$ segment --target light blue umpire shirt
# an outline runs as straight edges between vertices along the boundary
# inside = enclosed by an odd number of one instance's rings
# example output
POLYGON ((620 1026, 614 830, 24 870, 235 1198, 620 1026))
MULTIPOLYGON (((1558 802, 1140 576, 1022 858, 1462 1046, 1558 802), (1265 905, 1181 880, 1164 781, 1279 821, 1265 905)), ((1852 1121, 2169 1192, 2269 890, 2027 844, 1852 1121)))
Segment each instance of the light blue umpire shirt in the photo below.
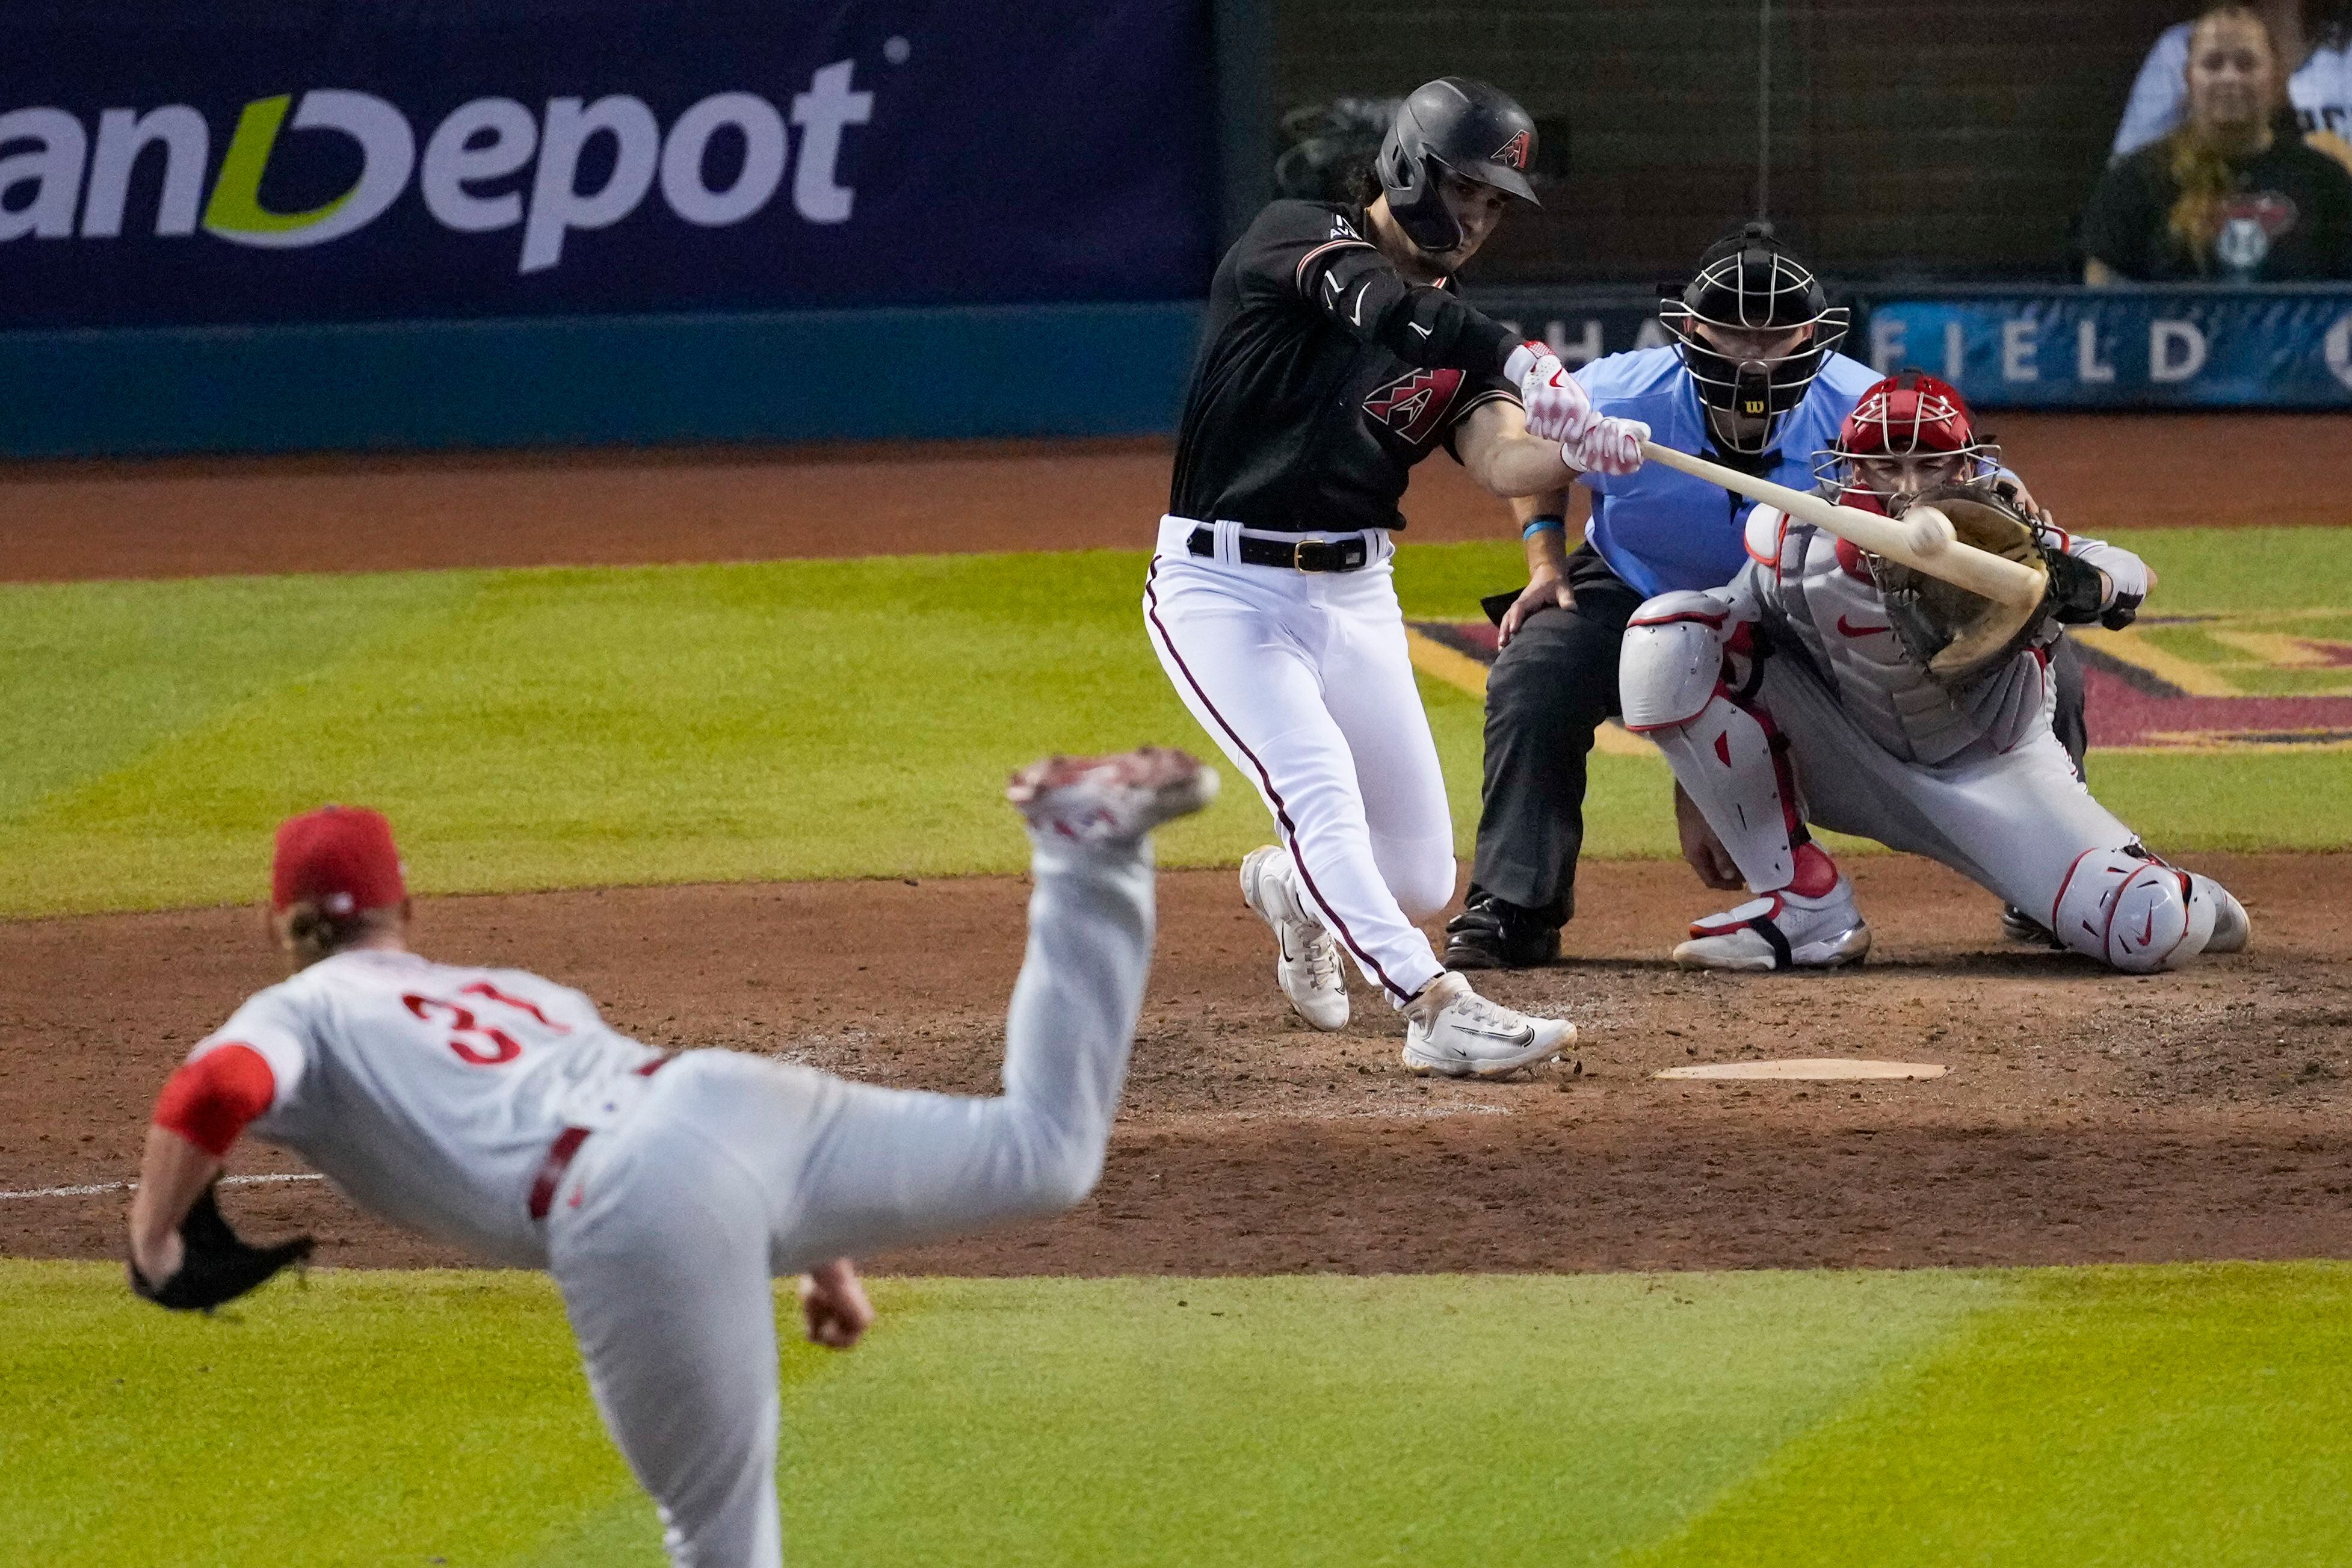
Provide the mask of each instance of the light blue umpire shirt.
MULTIPOLYGON (((1648 463, 1630 477, 1581 474, 1577 481, 1594 493, 1585 537, 1615 574, 1646 596, 1672 590, 1713 590, 1729 582, 1748 559, 1741 536, 1752 501, 1659 463, 1648 463)), ((1665 346, 1610 355, 1591 362, 1574 373, 1601 415, 1645 421, 1654 442, 1748 471, 1754 460, 1724 452, 1712 441, 1696 392, 1675 347, 1665 346)), ((1883 377, 1856 360, 1832 352, 1801 402, 1780 420, 1761 476, 1794 489, 1812 489, 1814 454, 1831 447, 1863 392, 1883 377)))

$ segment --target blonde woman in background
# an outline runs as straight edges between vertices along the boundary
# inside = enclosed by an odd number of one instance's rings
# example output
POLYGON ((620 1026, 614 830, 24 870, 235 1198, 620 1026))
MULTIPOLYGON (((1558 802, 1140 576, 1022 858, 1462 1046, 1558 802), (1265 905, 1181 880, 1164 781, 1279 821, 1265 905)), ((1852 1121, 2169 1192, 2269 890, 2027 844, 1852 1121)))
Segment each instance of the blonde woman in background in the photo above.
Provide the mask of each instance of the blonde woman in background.
POLYGON ((2249 7, 2231 4, 2209 10, 2192 23, 2184 72, 2186 115, 2175 130, 2108 169, 2082 219, 2080 240, 2086 282, 2096 287, 2124 280, 2266 282, 2352 278, 2352 173, 2281 130, 2276 119, 2283 103, 2281 58, 2263 16, 2249 7))
MULTIPOLYGON (((2266 23, 2286 76, 2286 99, 2304 141, 2352 169, 2352 0, 2266 0, 2256 8, 2266 23)), ((2116 163, 2171 132, 2182 121, 2187 103, 2186 73, 2193 23, 2184 22, 2163 31, 2144 59, 2116 134, 2110 162, 2116 163)))

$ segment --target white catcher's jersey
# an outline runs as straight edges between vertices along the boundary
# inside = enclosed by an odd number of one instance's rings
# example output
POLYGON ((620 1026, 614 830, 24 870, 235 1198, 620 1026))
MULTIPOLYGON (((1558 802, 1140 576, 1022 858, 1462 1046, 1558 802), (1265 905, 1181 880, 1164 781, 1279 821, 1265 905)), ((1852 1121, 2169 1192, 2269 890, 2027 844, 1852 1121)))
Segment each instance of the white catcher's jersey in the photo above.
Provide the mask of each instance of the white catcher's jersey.
POLYGON ((618 1121, 650 1082, 637 1071, 663 1053, 610 1029, 584 994, 521 971, 446 966, 404 952, 360 949, 333 955, 254 995, 189 1058, 234 1042, 249 1046, 268 1063, 276 1082, 272 1103, 249 1130, 299 1153, 354 1202, 375 1214, 514 1266, 544 1267, 548 1259, 541 1227, 528 1215, 529 1192, 552 1142, 568 1127, 600 1129, 618 1121))
MULTIPOLYGON (((1944 687, 1906 654, 1860 551, 1849 542, 1760 505, 1752 512, 1745 533, 1750 562, 1727 593, 1754 611, 1774 648, 1800 650, 1856 721, 1894 758, 1932 765, 1944 763, 1981 741, 1995 753, 2011 750, 2050 722, 2056 693, 2048 673, 2048 649, 2063 629, 2047 617, 2015 658, 1958 689, 1944 687)), ((2107 570, 2117 584, 2144 588, 2145 568, 2135 555, 2103 542, 2045 529, 2042 540, 2107 570)))

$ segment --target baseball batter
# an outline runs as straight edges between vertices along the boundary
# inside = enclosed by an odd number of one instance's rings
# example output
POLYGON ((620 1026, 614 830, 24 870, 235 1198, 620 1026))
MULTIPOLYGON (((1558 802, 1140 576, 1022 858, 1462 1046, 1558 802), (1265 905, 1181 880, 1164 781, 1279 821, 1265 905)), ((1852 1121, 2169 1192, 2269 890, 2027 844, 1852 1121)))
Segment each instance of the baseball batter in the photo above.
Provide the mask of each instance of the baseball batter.
POLYGON ((681 1568, 741 1568, 782 1563, 774 1478, 779 1401, 771 1276, 805 1270, 800 1294, 811 1339, 841 1349, 855 1344, 874 1316, 847 1256, 1061 1210, 1085 1195, 1098 1174, 1145 984, 1155 921, 1148 830, 1207 803, 1217 778, 1183 752, 1152 749, 1106 759, 1051 758, 1015 775, 1009 791, 1034 842, 1027 951, 1010 1009, 1003 1096, 979 1099, 886 1089, 716 1048, 668 1056, 611 1029, 584 995, 528 973, 430 962, 407 951, 408 904, 389 826, 375 812, 327 806, 279 827, 273 874, 274 929, 296 973, 248 1000, 169 1080, 157 1105, 131 1215, 131 1279, 140 1293, 170 1308, 207 1308, 249 1289, 308 1250, 307 1237, 272 1248, 247 1247, 220 1220, 211 1186, 241 1131, 295 1150, 361 1207, 505 1265, 547 1269, 556 1279, 606 1427, 661 1511, 670 1559, 681 1568))
POLYGON ((1171 496, 1143 598, 1149 636, 1180 698, 1265 797, 1281 839, 1244 860, 1242 893, 1277 935, 1276 980, 1298 1014, 1318 1028, 1339 1029, 1349 1016, 1340 949, 1407 1018, 1403 1061, 1419 1074, 1499 1076, 1546 1058, 1575 1035, 1567 1021, 1527 1017, 1486 1001, 1440 963, 1415 921, 1444 909, 1455 883, 1452 827, 1435 748, 1419 699, 1390 568, 1410 468, 1442 446, 1499 496, 1556 490, 1584 467, 1619 472, 1637 462, 1638 426, 1599 419, 1558 359, 1460 301, 1451 282, 1514 203, 1530 204, 1536 128, 1518 104, 1486 84, 1446 77, 1405 99, 1377 158, 1377 179, 1355 203, 1273 202, 1223 258, 1211 286, 1206 332, 1182 415, 1171 496))
POLYGON ((1753 899, 1694 923, 1674 957, 1687 966, 1740 970, 1825 969, 1862 959, 1871 942, 1850 881, 1805 829, 1808 822, 1940 860, 2033 916, 2065 947, 2135 973, 2179 965, 2201 952, 2236 952, 2250 935, 2244 909, 2213 880, 2167 866, 2089 795, 2052 729, 2048 649, 2064 623, 2127 624, 2153 578, 2130 552, 2065 533, 1998 488, 1958 393, 1936 378, 1908 371, 1868 388, 1843 426, 1824 489, 1845 504, 1900 516, 1908 505, 1930 500, 2048 574, 2042 605, 2013 628, 1981 617, 1990 604, 1869 555, 1833 535, 1759 504, 1745 526, 1748 564, 1721 591, 1660 594, 1633 613, 1624 637, 1620 679, 1626 724, 1657 742, 1710 832, 1691 852, 1703 879, 1720 883, 1715 857, 1728 857, 1753 899))

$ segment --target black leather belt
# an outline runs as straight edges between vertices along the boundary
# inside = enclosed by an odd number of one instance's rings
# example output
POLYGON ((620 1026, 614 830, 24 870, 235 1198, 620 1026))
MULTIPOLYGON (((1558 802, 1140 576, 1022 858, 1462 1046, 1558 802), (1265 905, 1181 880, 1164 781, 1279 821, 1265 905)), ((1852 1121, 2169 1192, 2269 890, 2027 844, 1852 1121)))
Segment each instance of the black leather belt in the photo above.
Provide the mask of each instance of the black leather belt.
MULTIPOLYGON (((1285 568, 1302 573, 1346 573, 1365 567, 1370 560, 1370 543, 1362 533, 1332 540, 1305 539, 1289 542, 1244 534, 1236 537, 1236 555, 1244 564, 1285 568)), ((1195 556, 1213 557, 1216 554, 1213 531, 1206 526, 1196 528, 1188 538, 1188 549, 1195 556)))

